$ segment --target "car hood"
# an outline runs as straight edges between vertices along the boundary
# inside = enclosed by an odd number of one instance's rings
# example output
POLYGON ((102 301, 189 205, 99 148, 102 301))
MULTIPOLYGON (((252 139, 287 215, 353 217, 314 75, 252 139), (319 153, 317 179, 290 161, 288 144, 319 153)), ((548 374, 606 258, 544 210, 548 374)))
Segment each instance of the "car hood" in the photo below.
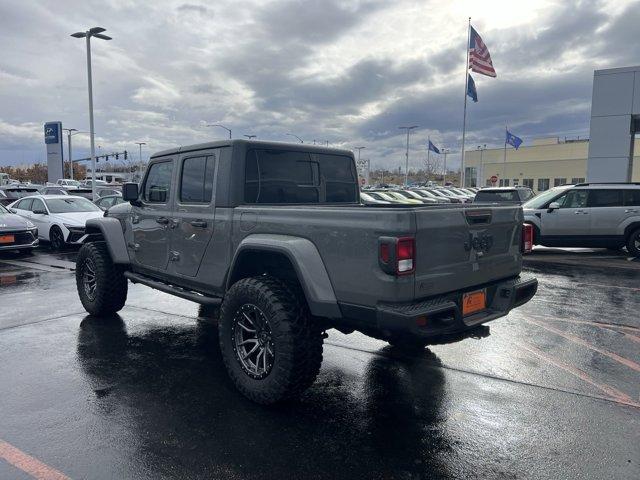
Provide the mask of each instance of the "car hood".
POLYGON ((2 213, 0 216, 0 232, 13 230, 20 229, 24 229, 29 228, 28 225, 27 220, 15 214, 6 214, 2 213))
POLYGON ((84 227, 87 220, 89 219, 102 217, 104 212, 100 211, 98 212, 77 212, 61 213, 51 214, 51 217, 60 221, 65 224, 84 227))

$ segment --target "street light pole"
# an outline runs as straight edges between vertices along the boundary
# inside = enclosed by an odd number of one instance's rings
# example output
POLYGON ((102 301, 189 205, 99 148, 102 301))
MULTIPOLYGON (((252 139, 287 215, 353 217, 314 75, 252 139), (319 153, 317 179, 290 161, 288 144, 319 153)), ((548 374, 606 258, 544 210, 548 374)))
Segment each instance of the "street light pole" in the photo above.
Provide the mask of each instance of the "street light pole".
POLYGON ((292 136, 296 138, 296 139, 300 141, 300 143, 304 143, 302 138, 294 134, 290 133, 286 133, 285 135, 292 136))
POLYGON ((232 130, 220 124, 208 124, 205 126, 210 127, 217 127, 222 128, 228 131, 229 135, 229 139, 232 139, 232 130))
MULTIPOLYGON (((72 132, 76 132, 78 130, 76 129, 70 128, 72 129, 62 129, 68 132, 68 155, 70 166, 70 179, 73 180, 73 171, 72 152, 72 146, 71 142, 72 132)), ((64 170, 63 172, 63 179, 64 177, 64 170)))
POLYGON ((401 126, 397 128, 402 129, 406 129, 407 137, 406 145, 405 164, 405 186, 408 185, 408 177, 409 155, 409 139, 410 131, 416 128, 418 128, 418 125, 414 125, 412 126, 401 126))
POLYGON ((141 168, 142 162, 142 146, 147 144, 145 143, 147 142, 135 142, 139 147, 139 168, 141 168))
POLYGON ((443 185, 444 187, 446 183, 447 165, 447 155, 450 151, 450 149, 444 148, 443 147, 442 152, 444 155, 444 164, 443 181, 443 185))
POLYGON ((86 38, 87 62, 88 93, 89 99, 89 111, 90 133, 91 156, 92 174, 92 198, 95 202, 97 198, 96 189, 96 166, 95 149, 94 126, 93 104, 92 87, 91 53, 90 44, 91 36, 105 40, 111 40, 112 38, 101 33, 107 30, 101 27, 94 27, 85 32, 77 32, 71 35, 72 37, 79 38, 86 38))
POLYGON ((482 145, 484 146, 478 146, 477 149, 480 150, 480 166, 479 171, 480 175, 478 176, 480 180, 478 183, 480 184, 475 186, 479 187, 483 187, 482 183, 486 183, 484 181, 484 173, 483 156, 483 152, 486 148, 486 144, 482 145))

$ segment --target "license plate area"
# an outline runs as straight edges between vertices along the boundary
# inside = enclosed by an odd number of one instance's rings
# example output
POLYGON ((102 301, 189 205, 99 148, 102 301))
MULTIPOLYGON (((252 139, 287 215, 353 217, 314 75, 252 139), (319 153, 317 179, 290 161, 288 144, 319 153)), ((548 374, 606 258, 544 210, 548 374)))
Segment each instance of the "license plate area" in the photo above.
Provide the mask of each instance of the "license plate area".
POLYGON ((476 291, 472 292, 464 293, 462 299, 462 312, 463 316, 467 316, 486 309, 486 289, 476 291))
POLYGON ((15 241, 15 236, 13 235, 0 235, 0 244, 7 244, 14 243, 15 241))

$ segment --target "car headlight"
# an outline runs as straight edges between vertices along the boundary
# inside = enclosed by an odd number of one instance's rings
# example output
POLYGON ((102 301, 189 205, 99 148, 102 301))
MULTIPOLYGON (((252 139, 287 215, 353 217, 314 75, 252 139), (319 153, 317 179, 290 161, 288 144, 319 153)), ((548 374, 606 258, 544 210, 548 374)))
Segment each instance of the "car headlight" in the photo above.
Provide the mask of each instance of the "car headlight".
POLYGON ((36 228, 35 224, 31 223, 33 222, 27 221, 26 222, 27 229, 31 230, 36 228))
POLYGON ((77 225, 63 224, 67 229, 72 230, 84 230, 84 225, 77 225))

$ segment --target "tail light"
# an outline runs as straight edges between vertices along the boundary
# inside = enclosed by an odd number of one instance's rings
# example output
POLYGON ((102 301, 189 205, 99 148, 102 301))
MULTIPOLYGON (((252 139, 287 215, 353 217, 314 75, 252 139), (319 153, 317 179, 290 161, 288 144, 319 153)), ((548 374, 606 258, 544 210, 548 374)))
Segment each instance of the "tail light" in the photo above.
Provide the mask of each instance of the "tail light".
POLYGON ((393 275, 405 275, 412 274, 415 270, 415 239, 412 237, 381 237, 379 240, 379 264, 384 272, 393 275))
POLYGON ((523 254, 532 252, 534 237, 534 232, 533 225, 529 224, 523 224, 522 228, 521 251, 523 254))

